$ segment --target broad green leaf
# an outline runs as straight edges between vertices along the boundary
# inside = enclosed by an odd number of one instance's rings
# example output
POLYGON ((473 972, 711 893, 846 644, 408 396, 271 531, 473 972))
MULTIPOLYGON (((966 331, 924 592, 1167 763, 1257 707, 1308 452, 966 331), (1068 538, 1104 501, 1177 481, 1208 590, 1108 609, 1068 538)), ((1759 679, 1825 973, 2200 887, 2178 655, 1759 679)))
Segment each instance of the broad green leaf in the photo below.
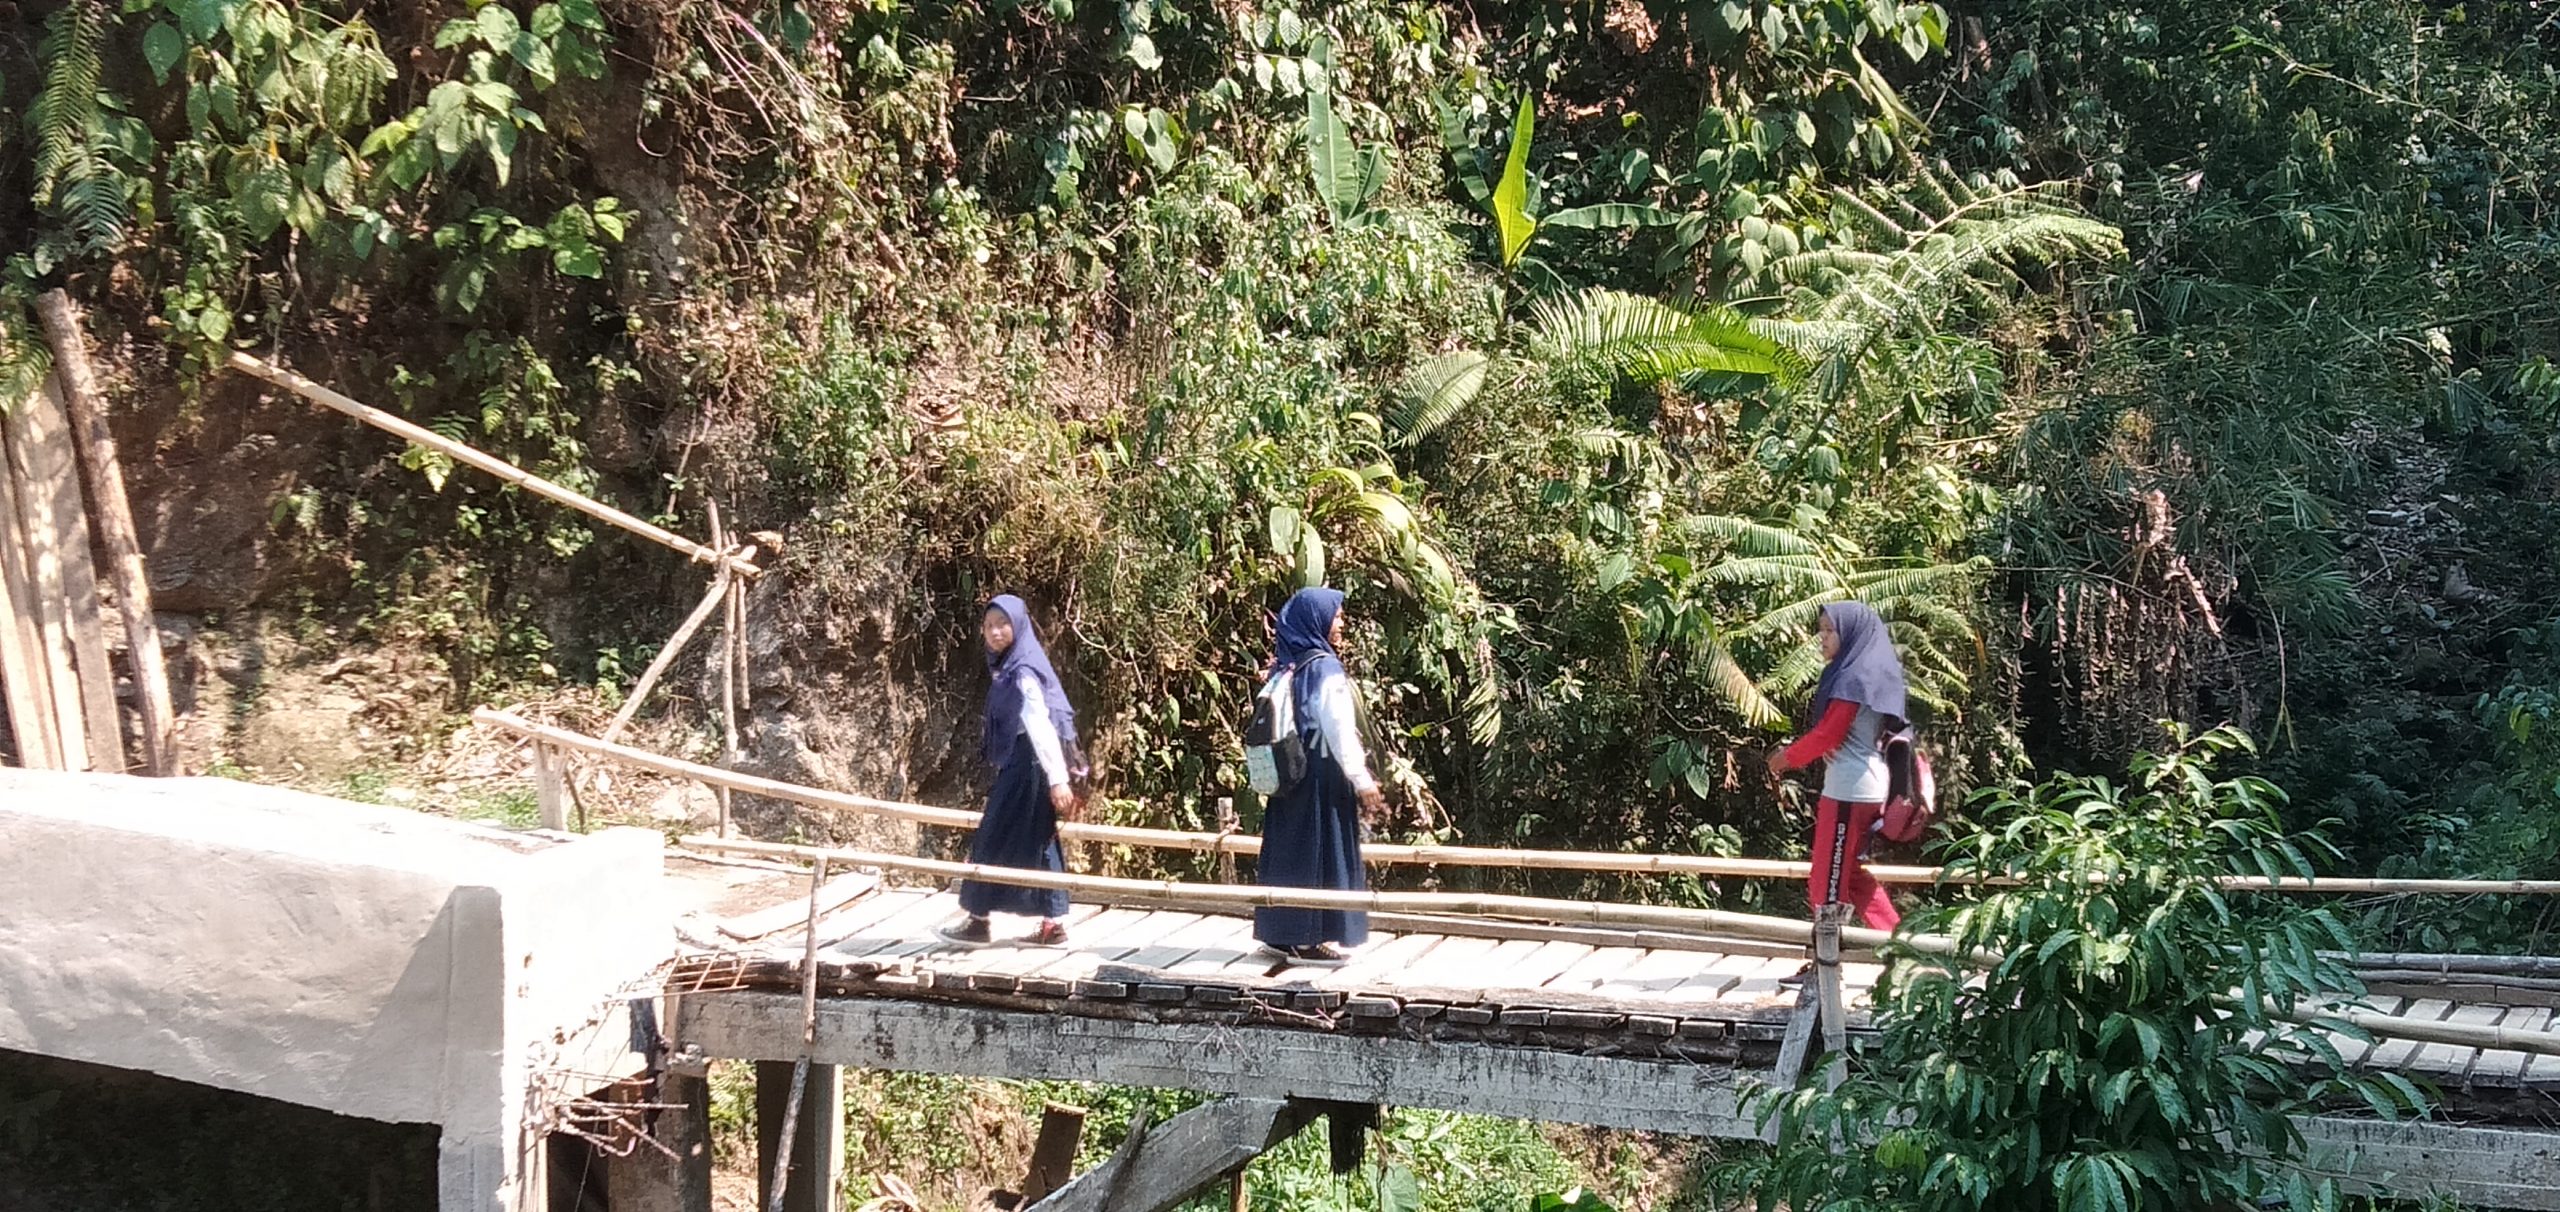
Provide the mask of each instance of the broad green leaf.
POLYGON ((480 8, 475 17, 476 32, 486 45, 493 49, 505 48, 511 43, 521 26, 514 12, 503 3, 492 2, 480 8))
POLYGON ((1492 207, 1499 231, 1502 264, 1507 269, 1516 265, 1535 233, 1537 222, 1528 212, 1528 189, 1526 163, 1534 129, 1533 92, 1524 88, 1513 124, 1512 138, 1502 174, 1493 192, 1492 207))
POLYGON ((1318 193, 1335 223, 1347 222, 1359 205, 1358 168, 1352 162, 1355 152, 1346 127, 1333 110, 1329 87, 1308 89, 1306 135, 1310 163, 1318 193))
POLYGON ((281 163, 268 161, 250 172, 235 194, 234 202, 252 241, 265 241, 283 224, 293 200, 294 186, 290 175, 281 163))
POLYGON ((171 71, 185 54, 186 40, 177 27, 165 21, 154 22, 145 33, 142 44, 144 55, 156 83, 164 84, 168 81, 171 71))
POLYGON ((555 245, 552 259, 555 270, 565 275, 592 279, 601 277, 602 264, 600 251, 582 237, 555 245))
POLYGON ((1162 58, 1150 36, 1144 33, 1132 34, 1126 54, 1129 60, 1142 71, 1156 71, 1162 64, 1162 58))
POLYGON ((1312 587, 1324 584, 1326 568, 1326 552, 1321 534, 1312 526, 1301 526, 1295 572, 1299 587, 1312 587))

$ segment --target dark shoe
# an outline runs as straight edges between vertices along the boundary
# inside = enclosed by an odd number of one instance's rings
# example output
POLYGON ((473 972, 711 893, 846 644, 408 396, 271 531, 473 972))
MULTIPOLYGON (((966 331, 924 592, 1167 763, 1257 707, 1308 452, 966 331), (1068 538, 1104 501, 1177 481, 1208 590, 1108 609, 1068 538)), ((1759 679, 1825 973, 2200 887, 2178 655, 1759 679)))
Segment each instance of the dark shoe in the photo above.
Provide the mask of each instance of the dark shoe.
POLYGON ((1306 967, 1339 968, 1348 964, 1348 957, 1328 944, 1320 943, 1283 949, 1290 965, 1306 967))
POLYGON ((1779 978, 1776 983, 1782 986, 1799 985, 1805 983, 1814 972, 1815 964, 1808 961, 1797 971, 1791 975, 1779 978))
POLYGON ((988 919, 980 916, 971 916, 956 924, 947 924, 937 928, 936 932, 947 944, 968 948, 984 947, 992 942, 992 934, 988 919))
POLYGON ((1066 945, 1068 933, 1062 922, 1055 920, 1043 920, 1037 928, 1022 940, 1025 945, 1040 947, 1054 947, 1066 945))

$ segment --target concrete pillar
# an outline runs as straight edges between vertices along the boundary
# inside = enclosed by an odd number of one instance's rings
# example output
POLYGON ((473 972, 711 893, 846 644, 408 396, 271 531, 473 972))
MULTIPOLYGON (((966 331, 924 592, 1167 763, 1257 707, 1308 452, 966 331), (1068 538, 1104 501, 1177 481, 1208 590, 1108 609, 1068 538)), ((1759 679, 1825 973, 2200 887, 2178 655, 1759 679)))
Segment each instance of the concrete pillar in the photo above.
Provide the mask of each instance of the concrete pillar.
MULTIPOLYGON (((839 1066, 811 1063, 794 1134, 791 1164, 785 1183, 783 1212, 842 1212, 841 1186, 845 1152, 843 1076, 839 1066)), ((770 1207, 773 1161, 788 1100, 795 1063, 756 1061, 758 1211, 770 1207)))
POLYGON ((674 1105, 674 1109, 659 1111, 651 1128, 654 1139, 677 1156, 673 1159, 643 1144, 629 1156, 610 1162, 607 1177, 610 1207, 616 1212, 712 1212, 711 1155, 708 1084, 703 1076, 666 1073, 661 1075, 654 1102, 674 1105))

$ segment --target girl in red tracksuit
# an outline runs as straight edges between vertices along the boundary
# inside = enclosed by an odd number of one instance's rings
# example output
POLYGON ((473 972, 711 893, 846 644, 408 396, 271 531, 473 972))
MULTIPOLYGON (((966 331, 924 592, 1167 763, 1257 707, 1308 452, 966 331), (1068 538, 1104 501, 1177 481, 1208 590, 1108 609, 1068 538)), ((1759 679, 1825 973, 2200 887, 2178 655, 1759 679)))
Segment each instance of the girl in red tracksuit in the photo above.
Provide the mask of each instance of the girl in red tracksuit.
POLYGON ((1825 762, 1823 788, 1816 815, 1809 891, 1815 908, 1843 898, 1870 928, 1892 931, 1901 919, 1882 886, 1866 871, 1861 853, 1888 796, 1890 776, 1882 744, 1905 725, 1906 679, 1885 624, 1871 607, 1855 601, 1824 606, 1818 630, 1826 664, 1812 699, 1809 732, 1768 759, 1775 775, 1825 762), (1835 834, 1847 817, 1840 889, 1831 887, 1835 834))

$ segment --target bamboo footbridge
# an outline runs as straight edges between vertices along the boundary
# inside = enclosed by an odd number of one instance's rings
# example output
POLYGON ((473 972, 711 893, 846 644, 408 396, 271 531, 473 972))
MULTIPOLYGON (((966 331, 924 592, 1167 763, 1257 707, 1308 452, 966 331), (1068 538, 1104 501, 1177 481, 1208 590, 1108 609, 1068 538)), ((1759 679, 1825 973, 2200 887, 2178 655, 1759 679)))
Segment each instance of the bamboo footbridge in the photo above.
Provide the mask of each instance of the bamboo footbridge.
MULTIPOLYGON (((1809 1055, 1870 1040, 1880 932, 1838 927, 1835 1006, 1825 1012, 1823 979, 1790 982, 1826 932, 1805 921, 1690 908, 1467 893, 1330 892, 995 869, 895 854, 787 845, 713 835, 684 839, 688 849, 776 866, 762 906, 726 920, 694 922, 668 984, 673 1045, 689 1056, 825 1068, 837 1066, 1194 1089, 1275 1104, 1388 1104, 1702 1136, 1761 1138, 1746 1092, 1804 1071, 1809 1055), (974 950, 949 944, 934 931, 960 912, 947 885, 961 877, 1069 890, 1076 901, 1063 947, 1005 940, 974 950), (1291 967, 1253 942, 1249 910, 1264 904, 1369 909, 1376 934, 1339 970, 1291 967)), ((2318 1011, 2357 1028, 2331 1037, 2353 1065, 2403 1074, 2443 1092, 2434 1119, 2395 1123, 2337 1114, 2301 1122, 2319 1165, 2370 1189, 2406 1196, 2444 1194, 2481 1207, 2560 1208, 2560 960, 2397 954, 2355 958, 2369 994, 2318 1011)), ((490 710, 475 719, 533 744, 549 790, 573 759, 640 769, 832 811, 967 829, 978 814, 799 786, 675 759, 490 710)), ((1692 856, 1373 845, 1371 863, 1802 879, 1805 863, 1692 856)), ((2282 893, 2551 894, 2560 888, 2526 881, 2322 880, 2310 884, 2236 880, 2233 887, 2282 893)), ((1250 836, 1067 823, 1067 839, 1233 858, 1255 853, 1250 836)), ((1966 963, 1950 939, 1904 935, 1904 945, 1966 963)), ((1908 884, 1936 880, 1935 868, 1879 867, 1880 878, 1908 884)))
MULTIPOLYGON (((728 835, 734 793, 944 828, 973 828, 979 814, 806 787, 739 773, 746 591, 764 572, 710 511, 711 542, 689 540, 262 360, 233 353, 231 367, 713 568, 712 583, 598 738, 487 710, 476 721, 530 743, 543 826, 566 828, 580 763, 649 770, 712 787, 722 805, 718 835, 685 839, 693 851, 770 866, 757 904, 680 929, 689 952, 665 970, 663 1029, 632 1027, 652 1055, 650 1117, 669 1110, 679 1174, 628 1194, 630 1207, 708 1209, 710 1201, 703 1064, 717 1059, 757 1062, 760 1208, 834 1210, 841 1196, 842 1115, 802 1113, 802 1107, 841 1108, 841 1067, 1182 1088, 1227 1096, 1148 1131, 1144 1120, 1110 1161, 1070 1181, 1073 1141, 1044 1127, 1015 1207, 1163 1212, 1329 1109, 1389 1104, 1704 1136, 1762 1138, 1743 1100, 1753 1087, 1794 1082, 1815 1050, 1855 1055, 1876 1029, 1870 1006, 1884 935, 1843 925, 1678 907, 1469 893, 1325 892, 1240 885, 1235 863, 1260 849, 1250 835, 1064 824, 1065 840, 1211 856, 1218 884, 987 869, 902 855, 745 841, 728 835), (721 613, 722 767, 691 763, 614 742, 671 664, 712 615, 721 613), (957 877, 1070 890, 1076 901, 1065 946, 954 947, 934 931, 958 913, 946 886, 957 877), (1267 905, 1368 909, 1376 935, 1339 970, 1292 968, 1252 942, 1248 910, 1267 905), (1813 977, 1787 984, 1811 951, 1813 977)), ((2309 1009, 2350 1064, 2407 1075, 2443 1092, 2432 1118, 2411 1123, 2322 1114, 2298 1121, 2317 1167, 2379 1194, 2452 1198, 2473 1206, 2560 1210, 2560 959, 2399 954, 2353 957, 2368 994, 2309 1009)), ((1739 879, 1805 879, 1807 863, 1700 856, 1372 844, 1370 864, 1739 879)), ((2558 895, 2560 881, 2231 878, 2231 892, 2307 895, 2558 895)), ((1904 934, 1899 944, 1961 966, 1986 962, 1946 939, 1904 934)), ((1888 884, 1939 883, 1936 868, 1870 866, 1888 884)))

